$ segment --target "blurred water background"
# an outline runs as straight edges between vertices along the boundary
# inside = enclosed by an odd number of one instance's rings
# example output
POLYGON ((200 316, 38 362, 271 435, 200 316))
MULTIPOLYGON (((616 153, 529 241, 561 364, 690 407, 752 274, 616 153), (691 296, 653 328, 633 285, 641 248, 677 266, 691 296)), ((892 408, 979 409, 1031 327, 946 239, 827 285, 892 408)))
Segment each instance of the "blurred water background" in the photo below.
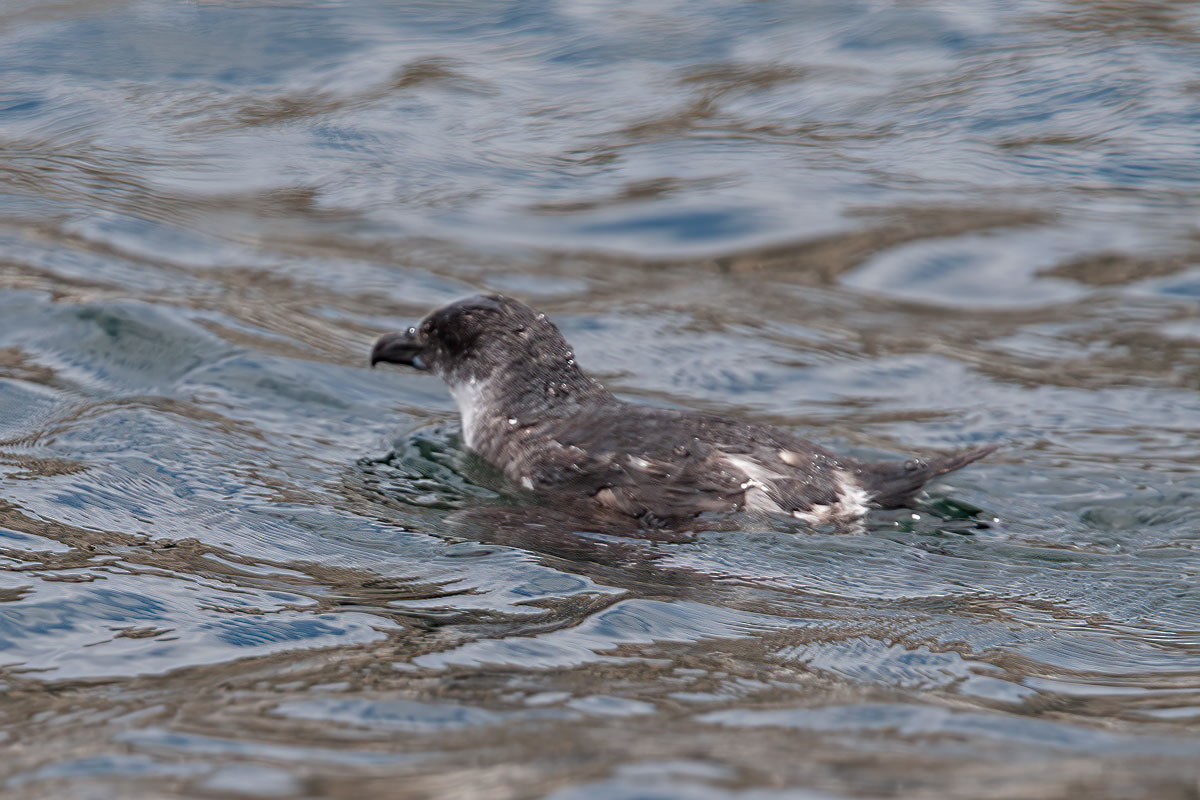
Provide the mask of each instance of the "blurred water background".
POLYGON ((1200 5, 1169 0, 725 2, 494 2, 7 0, 0 9, 0 785, 5 797, 754 798, 1197 798, 1200 778, 1200 5), (462 450, 452 401, 435 378, 365 366, 370 342, 443 302, 483 290, 515 293, 556 318, 586 366, 626 397, 774 422, 849 453, 900 457, 997 442, 1003 451, 942 483, 916 510, 876 515, 863 535, 807 535, 752 526, 668 544, 586 535, 522 507, 462 450))

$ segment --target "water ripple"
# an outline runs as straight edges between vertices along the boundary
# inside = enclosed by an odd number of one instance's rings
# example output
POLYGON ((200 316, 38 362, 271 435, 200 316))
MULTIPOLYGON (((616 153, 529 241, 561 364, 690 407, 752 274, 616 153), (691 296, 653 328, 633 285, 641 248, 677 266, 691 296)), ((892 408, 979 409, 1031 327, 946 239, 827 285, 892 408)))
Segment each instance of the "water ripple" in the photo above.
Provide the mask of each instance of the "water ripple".
POLYGON ((1200 463, 1196 307, 1197 15, 1184 3, 756 3, 313 3, 62 2, 0 7, 0 569, 0 789, 17 797, 164 794, 636 797, 916 796, 1192 797, 1200 689, 1200 463), (451 397, 427 374, 366 368, 371 341, 466 293, 499 290, 535 300, 565 331, 581 361, 618 393, 650 403, 732 413, 779 425, 863 458, 895 458, 1001 443, 994 456, 938 483, 913 508, 873 515, 861 532, 837 536, 761 519, 722 521, 709 531, 630 538, 530 500, 464 449, 451 397))

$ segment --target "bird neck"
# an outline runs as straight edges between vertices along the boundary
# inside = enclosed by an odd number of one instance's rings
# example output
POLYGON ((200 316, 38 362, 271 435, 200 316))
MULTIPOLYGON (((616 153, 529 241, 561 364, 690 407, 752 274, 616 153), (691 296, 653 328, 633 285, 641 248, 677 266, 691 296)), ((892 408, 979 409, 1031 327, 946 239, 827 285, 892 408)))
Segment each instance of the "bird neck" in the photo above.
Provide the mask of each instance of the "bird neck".
POLYGON ((493 372, 487 376, 465 376, 450 385, 462 417, 464 437, 468 446, 480 452, 483 441, 498 441, 519 430, 530 427, 543 420, 577 413, 582 405, 615 401, 614 397, 598 382, 588 376, 570 359, 548 363, 536 360, 493 372))

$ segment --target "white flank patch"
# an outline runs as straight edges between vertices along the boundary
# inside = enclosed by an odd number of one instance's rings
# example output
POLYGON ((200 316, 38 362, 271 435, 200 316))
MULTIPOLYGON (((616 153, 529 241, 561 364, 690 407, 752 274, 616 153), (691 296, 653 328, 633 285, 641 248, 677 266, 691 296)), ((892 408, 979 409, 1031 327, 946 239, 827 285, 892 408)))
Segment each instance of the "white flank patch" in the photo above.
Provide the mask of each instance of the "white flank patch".
POLYGON ((825 505, 815 505, 806 510, 793 510, 791 515, 802 521, 815 525, 853 522, 862 518, 868 512, 870 497, 869 493, 846 472, 839 470, 836 474, 838 481, 838 497, 834 503, 825 505))
POLYGON ((770 470, 758 462, 744 457, 725 454, 724 459, 728 464, 746 475, 746 479, 740 486, 745 490, 744 509, 754 512, 784 512, 783 508, 768 496, 767 487, 770 482, 784 476, 770 470))
POLYGON ((464 440, 467 446, 474 449, 476 444, 481 411, 488 382, 475 380, 450 387, 450 391, 458 406, 461 417, 464 440))
MULTIPOLYGON (((746 478, 740 486, 745 490, 744 509, 751 512, 789 513, 795 518, 813 525, 836 523, 849 523, 860 519, 868 512, 870 495, 849 473, 840 470, 835 473, 837 481, 837 498, 834 503, 817 505, 803 510, 782 508, 768 493, 769 486, 775 481, 792 477, 776 472, 751 458, 725 454, 724 459, 727 464, 745 474, 746 478)), ((791 465, 793 461, 803 464, 804 460, 787 451, 781 451, 780 458, 791 465), (783 458, 785 452, 791 459, 783 458)))

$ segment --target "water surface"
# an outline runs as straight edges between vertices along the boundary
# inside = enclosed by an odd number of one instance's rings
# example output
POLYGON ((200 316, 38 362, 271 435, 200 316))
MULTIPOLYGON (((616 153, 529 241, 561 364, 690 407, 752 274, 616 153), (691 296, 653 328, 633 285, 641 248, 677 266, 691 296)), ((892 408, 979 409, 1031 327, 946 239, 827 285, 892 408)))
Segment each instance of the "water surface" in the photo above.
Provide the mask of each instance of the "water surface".
POLYGON ((1200 136, 1200 12, 1179 2, 772 3, 156 3, 9 2, 0 14, 0 787, 11 797, 305 796, 639 798, 1193 797, 1200 774, 1200 136), (941 483, 915 509, 876 514, 863 534, 803 533, 754 521, 674 543, 601 536, 524 502, 463 449, 449 395, 430 377, 365 366, 371 341, 441 303, 479 291, 506 291, 536 304, 557 320, 586 367, 627 398, 771 421, 858 456, 899 457, 1001 442, 997 455, 941 483))

